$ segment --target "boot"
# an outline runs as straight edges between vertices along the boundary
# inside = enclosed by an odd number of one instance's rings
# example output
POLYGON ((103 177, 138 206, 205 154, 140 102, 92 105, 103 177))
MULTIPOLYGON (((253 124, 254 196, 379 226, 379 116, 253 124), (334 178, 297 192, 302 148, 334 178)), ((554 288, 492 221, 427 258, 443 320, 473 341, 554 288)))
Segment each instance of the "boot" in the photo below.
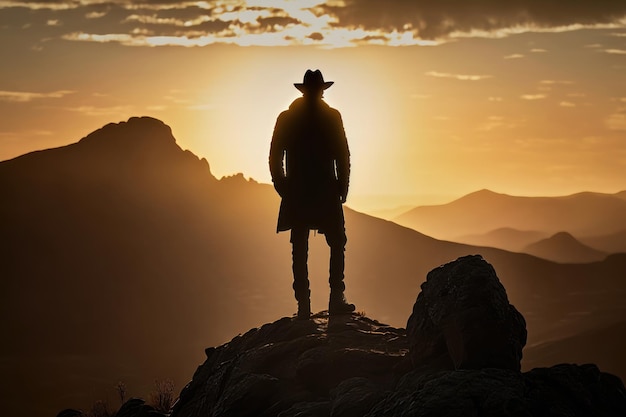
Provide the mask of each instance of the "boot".
POLYGON ((307 320, 310 318, 311 314, 310 300, 305 300, 307 301, 300 301, 298 302, 298 306, 297 319, 300 320, 307 320))
POLYGON ((343 293, 343 292, 331 292, 328 311, 330 315, 334 315, 349 314, 355 311, 356 308, 354 304, 351 304, 347 302, 343 293))

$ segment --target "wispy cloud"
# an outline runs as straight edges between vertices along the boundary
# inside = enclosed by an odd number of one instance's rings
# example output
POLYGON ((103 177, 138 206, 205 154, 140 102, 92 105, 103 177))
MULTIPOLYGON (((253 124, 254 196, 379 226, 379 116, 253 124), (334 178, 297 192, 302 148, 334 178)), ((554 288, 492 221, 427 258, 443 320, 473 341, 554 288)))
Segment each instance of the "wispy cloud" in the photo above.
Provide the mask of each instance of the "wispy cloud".
POLYGON ((518 127, 519 123, 510 120, 506 120, 503 116, 489 116, 486 121, 477 126, 477 130, 482 131, 491 131, 497 129, 512 129, 518 127))
POLYGON ((615 54, 622 55, 626 54, 626 50, 622 49, 606 49, 603 51, 609 54, 615 54))
POLYGON ((559 85, 557 84, 564 85, 569 85, 573 84, 573 82, 568 80, 542 80, 541 79, 540 84, 545 85, 559 85))
POLYGON ((561 101, 559 104, 559 106, 564 107, 576 107, 576 104, 572 102, 566 101, 561 101))
POLYGON ((103 12, 93 11, 85 14, 85 18, 90 19, 96 19, 101 18, 107 15, 107 12, 103 12))
POLYGON ((523 58, 525 55, 517 53, 513 54, 507 55, 502 58, 506 59, 516 59, 523 58))
POLYGON ((53 10, 64 10, 73 9, 81 6, 80 2, 76 1, 66 1, 68 2, 60 1, 43 1, 39 2, 35 1, 12 1, 0 1, 0 9, 11 8, 25 8, 33 10, 40 10, 44 9, 53 10))
POLYGON ((566 31, 594 27, 622 28, 624 24, 623 19, 626 14, 626 3, 608 0, 600 0, 593 2, 578 2, 575 7, 564 7, 556 1, 524 0, 513 2, 495 2, 488 0, 475 0, 469 5, 466 0, 456 0, 441 2, 426 0, 396 0, 378 1, 344 0, 340 2, 329 2, 319 7, 323 10, 337 17, 337 25, 358 25, 368 29, 398 30, 409 25, 424 39, 435 39, 452 35, 489 36, 503 36, 528 31, 566 31))
POLYGON ((442 78, 450 78, 465 81, 476 81, 485 79, 492 78, 492 75, 478 75, 456 74, 449 73, 434 71, 430 71, 425 73, 425 75, 433 77, 442 78))
POLYGON ((613 130, 626 131, 626 108, 622 108, 617 112, 610 115, 605 119, 605 124, 608 129, 613 130))
MULTIPOLYGON (((0 0, 0 11, 20 8, 50 14, 50 21, 63 22, 66 32, 55 31, 53 37, 62 36, 64 40, 90 42, 114 42, 130 46, 157 46, 161 45, 202 46, 218 43, 244 45, 278 46, 285 45, 316 45, 324 47, 346 47, 360 45, 377 45, 398 46, 409 45, 432 46, 465 37, 480 37, 501 38, 529 32, 561 32, 593 28, 620 30, 626 29, 626 3, 609 0, 583 2, 575 7, 560 7, 554 1, 522 0, 513 3, 474 0, 469 7, 466 0, 439 2, 428 0, 388 0, 384 1, 364 0, 215 0, 211 1, 139 0, 57 0, 23 1, 0 0)), ((506 59, 519 58, 521 54, 513 54, 506 59)), ((546 52, 536 47, 530 52, 546 52)))
POLYGON ((548 96, 545 94, 524 94, 520 96, 521 99, 526 100, 539 100, 544 99, 548 96))
POLYGON ((61 98, 67 95, 74 93, 76 91, 66 90, 57 91, 46 93, 31 92, 15 91, 0 91, 0 101, 21 102, 28 102, 40 99, 55 98, 61 98))

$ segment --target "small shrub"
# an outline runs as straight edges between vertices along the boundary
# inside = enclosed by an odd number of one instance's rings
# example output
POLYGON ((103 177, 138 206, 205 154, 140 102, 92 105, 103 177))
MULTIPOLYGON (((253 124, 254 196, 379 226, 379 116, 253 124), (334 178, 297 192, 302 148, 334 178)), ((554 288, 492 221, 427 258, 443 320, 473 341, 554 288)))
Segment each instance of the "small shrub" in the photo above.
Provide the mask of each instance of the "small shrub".
POLYGON ((120 400, 120 404, 124 404, 126 400, 127 390, 126 384, 122 381, 120 381, 116 384, 115 388, 118 393, 120 400))
POLYGON ((158 411, 162 413, 168 413, 173 405, 175 400, 174 389, 174 384, 173 380, 169 379, 162 380, 155 380, 155 391, 151 393, 151 405, 158 411))

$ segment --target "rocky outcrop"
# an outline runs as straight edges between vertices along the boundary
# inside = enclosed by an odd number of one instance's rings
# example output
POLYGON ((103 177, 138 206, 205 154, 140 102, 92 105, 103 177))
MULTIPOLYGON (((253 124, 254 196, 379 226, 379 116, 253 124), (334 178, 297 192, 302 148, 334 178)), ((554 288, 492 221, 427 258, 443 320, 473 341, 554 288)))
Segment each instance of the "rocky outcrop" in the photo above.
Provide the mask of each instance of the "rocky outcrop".
POLYGON ((415 368, 446 369, 446 370, 465 369, 498 368, 519 371, 521 367, 522 350, 526 342, 526 324, 522 315, 509 303, 506 292, 499 280, 493 267, 479 255, 460 258, 433 270, 427 276, 407 324, 411 360, 415 368))
POLYGON ((397 377, 403 373, 407 346, 404 330, 391 327, 359 315, 329 317, 325 311, 306 321, 285 318, 252 330, 219 347, 206 349, 207 360, 196 372, 190 384, 182 391, 172 416, 251 416, 330 415, 341 411, 341 415, 362 415, 381 399, 383 393, 392 388, 397 377))
POLYGON ((432 417, 459 417, 470 416, 493 417, 616 417, 626 415, 626 392, 620 379, 613 375, 600 372, 595 365, 560 364, 549 368, 537 368, 525 373, 502 369, 488 368, 477 370, 446 371, 433 373, 422 373, 415 371, 406 375, 395 388, 394 392, 375 406, 365 415, 371 417, 409 416, 432 417))
POLYGON ((602 372, 594 365, 563 364, 519 373, 519 363, 526 338, 524 319, 508 301, 506 294, 492 267, 479 256, 468 256, 445 265, 430 272, 416 303, 408 325, 408 337, 404 330, 391 327, 357 314, 330 318, 326 312, 319 313, 307 321, 285 318, 252 330, 219 347, 206 349, 207 358, 181 393, 171 417, 238 416, 318 416, 322 417, 459 416, 529 417, 534 416, 626 416, 626 389, 618 377, 602 372))

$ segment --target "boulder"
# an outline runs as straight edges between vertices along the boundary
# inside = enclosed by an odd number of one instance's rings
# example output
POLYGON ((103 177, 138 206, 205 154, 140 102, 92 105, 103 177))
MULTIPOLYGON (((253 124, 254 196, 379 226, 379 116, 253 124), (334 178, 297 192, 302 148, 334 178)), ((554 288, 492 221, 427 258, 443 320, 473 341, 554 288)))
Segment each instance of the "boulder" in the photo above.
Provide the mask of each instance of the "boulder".
POLYGON ((479 255, 463 257, 430 271, 425 282, 421 286, 421 290, 407 324, 407 333, 411 361, 415 369, 424 368, 435 370, 447 370, 497 368, 519 371, 523 348, 526 342, 527 333, 523 316, 509 303, 506 292, 493 267, 479 255))

